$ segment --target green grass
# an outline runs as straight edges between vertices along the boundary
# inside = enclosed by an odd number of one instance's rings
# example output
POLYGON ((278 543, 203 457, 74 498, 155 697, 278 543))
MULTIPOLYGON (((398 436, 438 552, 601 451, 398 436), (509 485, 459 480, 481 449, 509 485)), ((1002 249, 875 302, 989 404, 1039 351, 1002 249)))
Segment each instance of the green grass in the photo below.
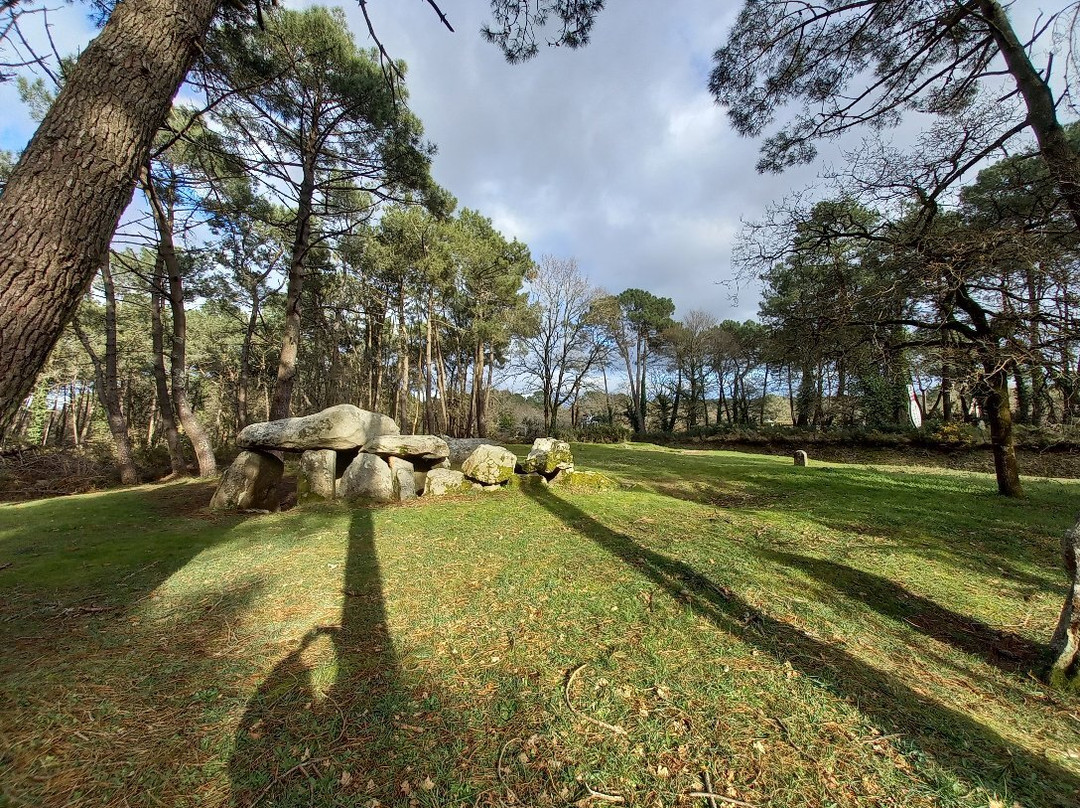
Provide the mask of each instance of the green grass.
POLYGON ((606 805, 590 788, 637 806, 697 805, 706 772, 715 792, 755 806, 1075 806, 1080 803, 1080 698, 1047 690, 1032 677, 1064 596, 1058 539, 1080 509, 1080 482, 1028 480, 1026 502, 1001 500, 989 475, 817 464, 798 470, 787 459, 722 452, 578 446, 577 464, 620 480, 617 490, 538 486, 375 510, 326 507, 259 516, 212 516, 203 509, 212 489, 190 481, 0 507, 0 585, 0 805, 67 806, 606 805))

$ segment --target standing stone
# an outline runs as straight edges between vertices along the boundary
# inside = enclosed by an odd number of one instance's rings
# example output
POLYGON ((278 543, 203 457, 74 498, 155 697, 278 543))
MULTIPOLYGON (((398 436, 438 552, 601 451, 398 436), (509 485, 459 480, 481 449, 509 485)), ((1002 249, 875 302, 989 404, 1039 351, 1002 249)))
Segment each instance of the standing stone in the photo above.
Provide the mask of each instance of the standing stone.
POLYGON ((452 494, 464 493, 470 490, 472 485, 460 471, 443 468, 435 468, 427 473, 423 496, 437 497, 452 494))
POLYGON ((282 477, 284 465, 282 461, 272 455, 256 451, 242 451, 225 472, 209 506, 211 510, 257 510, 276 511, 279 507, 278 485, 282 477))
POLYGON ((414 475, 414 465, 401 457, 389 457, 388 464, 392 475, 394 499, 401 502, 417 498, 417 491, 414 475))
POLYGON ((300 451, 311 449, 325 449, 346 450, 361 447, 375 437, 385 434, 397 434, 400 430, 396 423, 387 416, 363 410, 350 404, 343 404, 325 409, 312 415, 251 424, 244 428, 237 437, 237 445, 243 448, 300 451))
POLYGON ((335 499, 335 481, 337 461, 337 452, 331 449, 309 450, 301 455, 297 484, 297 499, 300 503, 310 501, 329 501, 335 499))
POLYGON ((513 453, 502 447, 483 443, 472 452, 463 464, 462 471, 466 477, 486 485, 500 484, 507 481, 514 475, 517 459, 513 453))
POLYGON ((806 452, 802 450, 798 450, 794 452, 794 466, 806 467, 808 463, 808 456, 806 452))
POLYGON ((527 473, 536 472, 546 476, 553 475, 561 471, 572 470, 574 466, 573 457, 569 443, 550 437, 535 439, 531 450, 525 460, 521 464, 523 471, 527 473))
POLYGON ((378 502, 391 502, 394 498, 394 483, 389 465, 376 455, 361 453, 351 463, 338 483, 337 489, 339 497, 346 500, 366 500, 378 502))

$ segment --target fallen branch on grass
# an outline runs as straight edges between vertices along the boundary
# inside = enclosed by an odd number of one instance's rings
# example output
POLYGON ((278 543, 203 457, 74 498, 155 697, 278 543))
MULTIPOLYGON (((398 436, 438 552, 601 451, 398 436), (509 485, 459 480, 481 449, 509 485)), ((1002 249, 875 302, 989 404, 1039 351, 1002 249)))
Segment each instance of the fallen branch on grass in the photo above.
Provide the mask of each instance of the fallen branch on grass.
POLYGON ((497 778, 499 782, 511 798, 513 803, 520 804, 520 800, 514 791, 505 781, 503 775, 503 769, 502 765, 505 753, 508 747, 515 742, 521 742, 522 739, 517 736, 506 741, 501 748, 498 756, 496 770, 497 778))
POLYGON ((621 726, 610 724, 601 720, 591 717, 575 707, 570 700, 570 690, 574 679, 579 672, 590 663, 583 662, 571 670, 568 675, 564 687, 564 701, 569 710, 575 715, 585 721, 608 730, 618 735, 626 736, 629 734, 621 726))
POLYGON ((739 806, 743 808, 757 808, 753 804, 719 794, 706 791, 695 791, 686 793, 683 796, 694 798, 703 798, 712 801, 718 800, 727 804, 739 806))
POLYGON ((595 799, 612 804, 624 804, 625 798, 620 795, 601 792, 591 788, 588 784, 583 782, 582 784, 586 791, 589 798, 595 799))
POLYGON ((294 773, 302 770, 309 766, 328 761, 330 757, 321 757, 303 761, 288 769, 279 775, 258 794, 251 802, 251 806, 255 806, 274 788, 294 773))

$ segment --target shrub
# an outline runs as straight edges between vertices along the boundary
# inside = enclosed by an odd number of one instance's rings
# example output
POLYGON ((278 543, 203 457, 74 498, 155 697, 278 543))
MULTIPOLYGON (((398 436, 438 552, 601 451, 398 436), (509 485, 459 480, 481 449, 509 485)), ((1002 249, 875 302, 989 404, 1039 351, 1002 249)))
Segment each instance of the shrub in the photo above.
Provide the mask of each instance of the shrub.
POLYGON ((580 427, 577 431, 577 440, 586 443, 606 444, 623 443, 630 439, 631 431, 628 426, 620 424, 592 423, 580 427))

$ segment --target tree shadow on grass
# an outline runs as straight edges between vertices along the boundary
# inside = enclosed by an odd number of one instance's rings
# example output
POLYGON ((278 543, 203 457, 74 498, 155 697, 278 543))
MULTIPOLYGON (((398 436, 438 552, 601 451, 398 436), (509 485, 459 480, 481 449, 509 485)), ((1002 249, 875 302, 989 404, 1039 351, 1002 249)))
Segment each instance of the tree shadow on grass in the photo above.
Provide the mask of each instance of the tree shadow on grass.
POLYGON ((889 731, 904 734, 941 765, 952 770, 959 778, 977 782, 992 793, 1007 793, 1023 804, 1070 807, 1080 798, 1080 778, 1010 742, 972 718, 921 695, 895 677, 877 670, 851 655, 796 628, 765 614, 722 585, 715 584, 689 565, 643 547, 628 536, 607 527, 576 506, 539 487, 522 488, 524 493, 576 532, 618 558, 675 597, 688 597, 691 605, 717 627, 791 665, 840 698, 855 703, 864 714, 889 731))
POLYGON ((851 600, 859 601, 882 616, 905 623, 926 636, 981 659, 985 662, 1006 672, 1025 674, 1039 666, 1045 659, 1047 647, 1011 632, 996 629, 975 618, 965 616, 950 610, 923 596, 911 592, 902 586, 884 577, 831 561, 792 553, 764 550, 756 552, 764 560, 803 570, 817 583, 830 587, 851 600))
POLYGON ((364 799, 365 804, 377 795, 367 782, 375 777, 379 789, 385 784, 378 774, 401 740, 395 728, 402 706, 410 694, 402 693, 399 666, 387 627, 382 582, 370 510, 356 509, 351 516, 343 588, 343 605, 340 625, 314 627, 288 656, 278 663, 250 699, 236 734, 234 752, 228 764, 235 805, 331 805, 364 799))
MULTIPOLYGON (((151 592, 207 548, 236 539, 235 530, 244 519, 239 515, 210 515, 205 509, 213 490, 213 484, 182 482, 150 489, 132 488, 86 495, 53 498, 0 507, 0 641, 9 642, 15 637, 45 634, 49 643, 55 642, 55 631, 42 632, 43 621, 116 615, 151 592)), ((32 641, 28 643, 28 653, 38 653, 32 641)))
POLYGON ((1080 506, 1079 488, 1051 484, 1030 484, 1028 501, 1008 501, 994 493, 993 479, 987 476, 983 490, 967 476, 914 472, 858 466, 796 468, 764 457, 729 458, 706 453, 683 456, 669 451, 637 450, 628 453, 592 448, 602 469, 628 476, 658 494, 742 513, 767 512, 770 516, 785 515, 834 531, 860 537, 877 550, 913 551, 967 569, 973 565, 993 576, 1000 576, 1019 585, 1058 596, 1061 591, 1059 536, 1071 525, 1080 506))

